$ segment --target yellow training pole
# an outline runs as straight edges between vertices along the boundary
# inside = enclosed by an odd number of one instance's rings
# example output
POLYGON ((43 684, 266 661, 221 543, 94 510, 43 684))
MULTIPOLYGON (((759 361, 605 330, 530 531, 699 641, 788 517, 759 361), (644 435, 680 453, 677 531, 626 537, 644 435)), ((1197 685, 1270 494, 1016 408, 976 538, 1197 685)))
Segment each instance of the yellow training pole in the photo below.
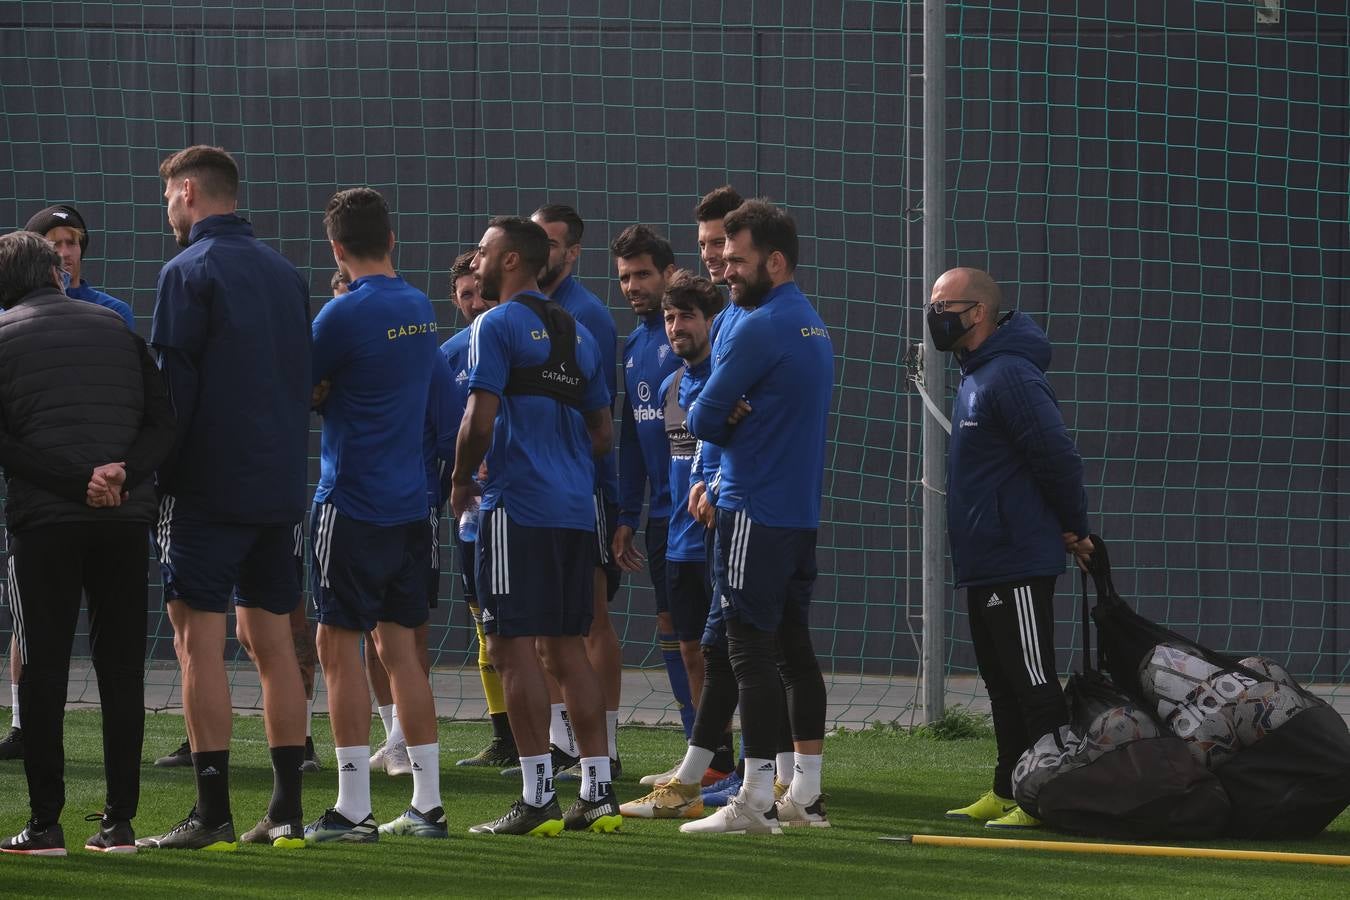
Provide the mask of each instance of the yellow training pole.
POLYGON ((882 838, 886 840, 923 845, 972 848, 1041 850, 1066 853, 1097 854, 1237 860, 1350 866, 1350 855, 1302 853, 1271 851, 1122 844, 970 837, 943 835, 915 834, 910 836, 882 838))

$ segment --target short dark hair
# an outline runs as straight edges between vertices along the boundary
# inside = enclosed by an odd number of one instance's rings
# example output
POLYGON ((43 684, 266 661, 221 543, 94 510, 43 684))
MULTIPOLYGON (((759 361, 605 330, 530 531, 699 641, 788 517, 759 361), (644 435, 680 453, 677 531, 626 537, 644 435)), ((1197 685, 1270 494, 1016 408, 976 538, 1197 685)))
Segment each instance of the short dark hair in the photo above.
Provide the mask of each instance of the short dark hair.
POLYGON ((573 207, 563 204, 549 204, 539 208, 533 215, 538 217, 542 222, 549 223, 564 222, 567 226, 567 246, 573 246, 579 243, 583 237, 585 225, 582 219, 573 207))
POLYGON ((52 270, 62 265, 61 259, 53 244, 42 236, 28 231, 16 231, 0 237, 0 307, 7 309, 11 308, 26 296, 44 287, 56 289, 52 270))
POLYGON ((741 205, 743 201, 741 195, 729 184, 714 189, 705 195, 695 207, 696 222, 704 222, 724 219, 726 215, 741 205))
POLYGON ((645 254, 649 255, 657 271, 663 271, 669 266, 674 264, 674 255, 670 242, 649 226, 641 224, 627 226, 613 241, 610 248, 614 257, 620 259, 631 259, 645 254))
POLYGON ((392 229, 389 210, 384 198, 374 188, 358 187, 338 191, 329 201, 325 211, 324 224, 328 238, 339 244, 349 254, 357 259, 368 260, 381 260, 389 253, 389 236, 392 229))
POLYGON ((453 297, 456 282, 461 278, 472 274, 472 263, 477 251, 469 250, 456 257, 451 266, 449 272, 450 289, 453 297))
POLYGON ((711 319, 721 311, 724 305, 723 296, 709 279, 694 274, 686 269, 680 269, 672 275, 667 284, 661 303, 662 308, 690 312, 697 309, 707 318, 711 319))
POLYGON ((723 226, 728 238, 746 230, 750 231, 751 239, 757 250, 766 255, 775 251, 782 253, 791 269, 795 270, 798 258, 798 238, 795 223, 788 214, 764 198, 756 198, 745 202, 724 217, 723 226))
POLYGON ((237 199, 239 183, 239 168, 233 157, 223 148, 195 144, 170 156, 160 164, 159 173, 161 180, 167 182, 180 177, 192 178, 205 195, 218 199, 237 199))
POLYGON ((505 252, 518 252, 521 256, 523 265, 533 277, 543 269, 548 261, 548 235, 540 225, 526 218, 518 216, 497 216, 490 220, 489 227, 500 229, 504 234, 506 239, 505 252))
POLYGON ((340 285, 349 284, 348 277, 340 270, 336 270, 330 278, 330 290, 335 291, 340 285))

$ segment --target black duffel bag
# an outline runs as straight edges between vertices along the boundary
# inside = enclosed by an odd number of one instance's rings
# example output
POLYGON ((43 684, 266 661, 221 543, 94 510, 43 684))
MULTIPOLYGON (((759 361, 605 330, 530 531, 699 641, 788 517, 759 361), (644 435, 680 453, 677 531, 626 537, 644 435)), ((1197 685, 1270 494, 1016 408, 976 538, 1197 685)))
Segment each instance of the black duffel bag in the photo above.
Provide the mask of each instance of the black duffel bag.
POLYGON ((1105 545, 1093 535, 1096 546, 1091 567, 1099 598, 1092 614, 1099 636, 1099 664, 1117 685, 1156 715, 1171 732, 1182 738, 1192 756, 1213 771, 1223 785, 1233 809, 1225 832, 1236 837, 1281 839, 1317 835, 1350 804, 1350 732, 1340 714, 1295 681, 1280 665, 1260 657, 1235 658, 1212 650, 1143 617, 1130 608, 1114 588, 1105 545))
POLYGON ((1165 730, 1150 713, 1113 685, 1108 677, 1091 668, 1086 577, 1083 583, 1083 672, 1071 675, 1065 692, 1070 714, 1070 724, 1040 738, 1019 760, 1013 775, 1013 795, 1025 811, 1059 830, 1081 834, 1120 839, 1206 839, 1221 834, 1228 820, 1229 802, 1217 778, 1196 761, 1182 741, 1165 730))

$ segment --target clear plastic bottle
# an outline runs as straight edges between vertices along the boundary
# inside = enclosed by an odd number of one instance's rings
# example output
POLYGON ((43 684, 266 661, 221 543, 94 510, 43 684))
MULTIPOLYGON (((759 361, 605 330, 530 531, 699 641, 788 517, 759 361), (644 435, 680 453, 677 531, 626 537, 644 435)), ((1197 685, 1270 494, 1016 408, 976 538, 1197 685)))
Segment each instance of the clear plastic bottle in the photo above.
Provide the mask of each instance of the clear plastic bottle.
POLYGON ((463 511, 458 520, 458 534, 460 539, 467 543, 476 542, 481 514, 481 496, 475 496, 469 506, 463 511))

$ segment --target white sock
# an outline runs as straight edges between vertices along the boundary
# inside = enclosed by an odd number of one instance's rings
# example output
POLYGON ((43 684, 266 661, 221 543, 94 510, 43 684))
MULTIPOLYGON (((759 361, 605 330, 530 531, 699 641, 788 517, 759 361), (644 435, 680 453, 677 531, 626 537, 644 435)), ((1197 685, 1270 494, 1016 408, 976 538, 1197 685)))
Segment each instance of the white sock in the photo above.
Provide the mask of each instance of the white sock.
POLYGON ((389 738, 393 729, 393 721, 396 707, 392 704, 378 706, 378 712, 384 728, 386 736, 386 743, 389 743, 389 738))
POLYGON ((306 735, 307 740, 312 738, 312 721, 315 702, 315 697, 310 697, 307 702, 306 735))
POLYGON ((618 710, 606 711, 606 722, 609 758, 614 759, 618 758, 617 744, 618 710))
POLYGON ((582 777, 579 795, 582 799, 593 802, 608 794, 611 788, 611 774, 609 757, 589 757, 581 759, 581 769, 582 777))
POLYGON ((691 745, 687 749, 685 757, 680 764, 674 777, 682 784, 702 784, 702 778, 714 755, 713 751, 691 745))
POLYGON ((792 751, 784 751, 776 754, 776 778, 782 785, 789 786, 792 784, 794 776, 795 753, 792 751))
POLYGON ((21 728, 19 696, 19 689, 17 684, 11 684, 12 710, 12 728, 21 728))
POLYGON ((401 746, 406 746, 406 741, 396 707, 392 717, 391 727, 388 733, 388 746, 392 747, 401 746))
POLYGON ((744 777, 742 792, 752 810, 765 812, 774 805, 773 781, 775 772, 775 764, 773 759, 757 759, 746 757, 744 761, 744 777))
POLYGON ((536 807, 546 806, 555 796, 551 753, 535 756, 524 756, 520 758, 523 783, 522 797, 527 804, 536 807))
POLYGON ((823 760, 823 755, 811 755, 795 753, 795 777, 792 783, 792 792, 794 800, 804 805, 808 805, 816 800, 821 792, 821 772, 823 760))
POLYGON ((369 767, 370 750, 368 746, 337 747, 335 751, 338 771, 338 796, 335 806, 336 811, 353 823, 360 823, 371 814, 369 767))
POLYGON ((410 805, 419 812, 426 813, 442 805, 439 787, 439 746, 437 742, 423 745, 408 746, 407 751, 412 764, 413 794, 410 805))
POLYGON ((549 735, 549 742, 571 756, 577 756, 578 752, 571 726, 564 704, 551 704, 549 735))

